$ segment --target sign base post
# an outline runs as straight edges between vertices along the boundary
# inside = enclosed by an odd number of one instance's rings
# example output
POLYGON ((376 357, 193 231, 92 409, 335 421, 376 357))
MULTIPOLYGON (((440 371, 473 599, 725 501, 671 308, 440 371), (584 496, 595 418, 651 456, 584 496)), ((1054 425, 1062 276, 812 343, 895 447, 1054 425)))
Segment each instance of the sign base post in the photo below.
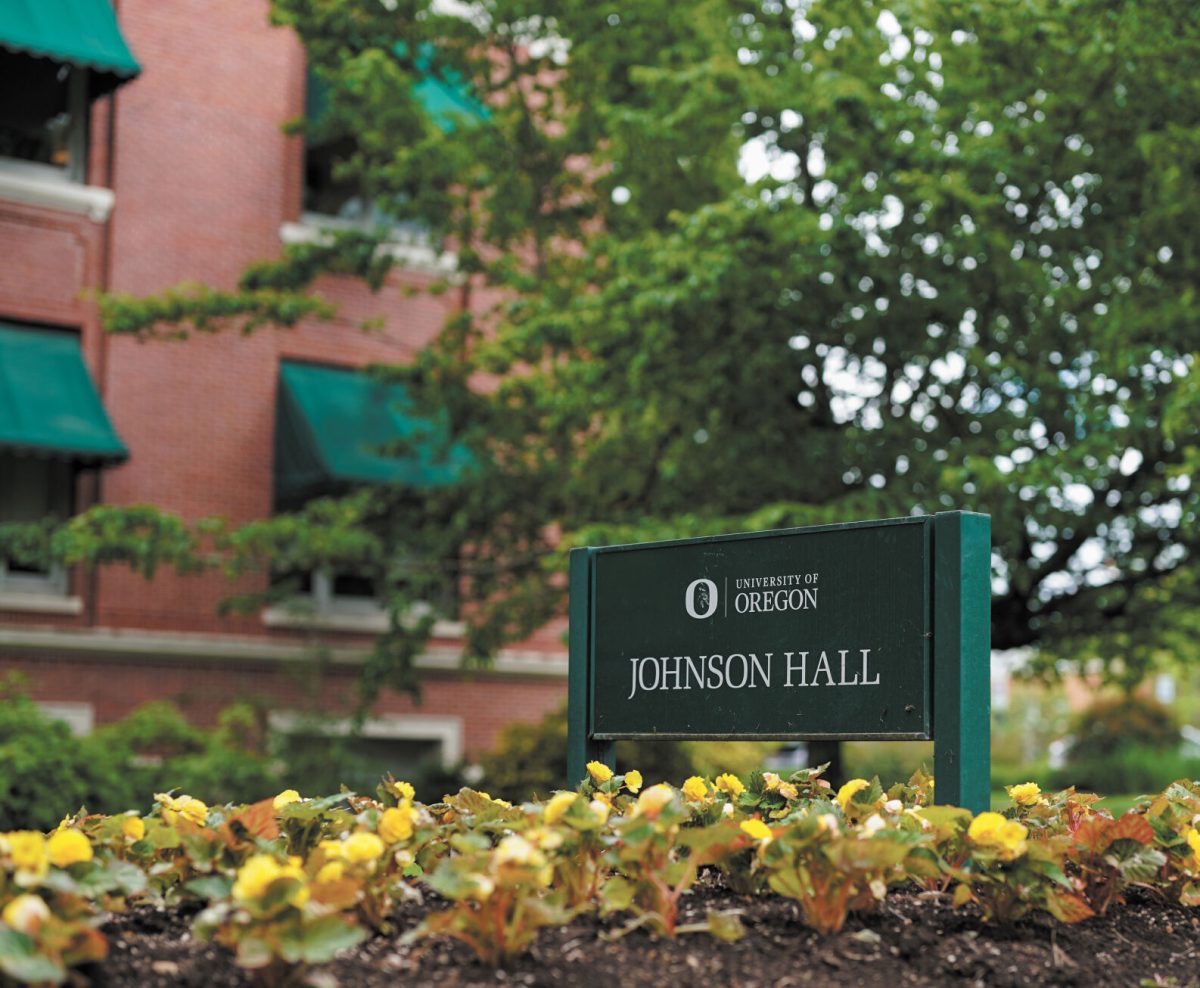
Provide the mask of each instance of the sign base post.
POLYGON ((976 814, 990 807, 990 519, 987 515, 952 512, 933 516, 934 585, 933 590, 934 630, 933 683, 935 799, 940 804, 963 806, 976 814))
POLYGON ((567 783, 569 788, 577 787, 587 774, 586 766, 589 761, 599 761, 615 769, 614 742, 594 740, 590 735, 590 628, 589 613, 591 601, 592 548, 574 548, 569 553, 569 666, 568 689, 568 764, 567 783))

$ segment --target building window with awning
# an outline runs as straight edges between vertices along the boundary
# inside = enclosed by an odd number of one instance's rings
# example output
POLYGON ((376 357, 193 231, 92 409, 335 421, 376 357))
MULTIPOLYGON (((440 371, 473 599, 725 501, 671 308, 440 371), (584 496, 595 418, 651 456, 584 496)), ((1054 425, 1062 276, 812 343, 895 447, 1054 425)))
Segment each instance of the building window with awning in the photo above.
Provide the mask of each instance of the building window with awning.
MULTIPOLYGON (((398 221, 388 215, 386 203, 378 202, 370 189, 344 174, 344 164, 358 152, 354 133, 339 124, 334 110, 332 90, 319 73, 310 68, 306 77, 304 199, 305 219, 327 226, 355 225, 365 227, 388 226, 397 238, 427 239, 427 226, 418 220, 398 221)), ((443 132, 450 132, 461 126, 473 126, 489 119, 490 113, 473 95, 466 81, 437 64, 437 55, 432 44, 422 44, 415 63, 419 77, 412 87, 412 95, 432 123, 443 132)), ((402 43, 396 45, 396 56, 403 58, 407 47, 402 43)))
MULTIPOLYGON (((0 524, 36 522, 48 518, 64 520, 75 511, 74 493, 79 472, 122 462, 129 453, 115 432, 84 363, 77 333, 0 322, 0 524)), ((0 557, 0 593, 67 594, 67 575, 59 568, 43 568, 25 561, 0 557)))
MULTIPOLYGON (((389 484, 419 490, 454 484, 469 464, 465 452, 456 447, 445 453, 446 427, 415 414, 402 385, 380 379, 369 371, 286 361, 280 366, 274 449, 274 498, 277 511, 295 510, 314 497, 342 495, 362 486, 389 484)), ((323 571, 314 573, 281 574, 300 590, 299 604, 326 627, 348 630, 383 630, 385 616, 377 601, 378 588, 367 574, 323 571)), ((268 623, 291 624, 299 612, 294 605, 288 612, 272 608, 267 615, 268 623)))
POLYGON ((91 101, 139 75, 140 69, 122 35, 109 0, 4 0, 0 5, 0 88, 0 170, 34 182, 52 180, 85 183, 88 142, 87 125, 91 101))

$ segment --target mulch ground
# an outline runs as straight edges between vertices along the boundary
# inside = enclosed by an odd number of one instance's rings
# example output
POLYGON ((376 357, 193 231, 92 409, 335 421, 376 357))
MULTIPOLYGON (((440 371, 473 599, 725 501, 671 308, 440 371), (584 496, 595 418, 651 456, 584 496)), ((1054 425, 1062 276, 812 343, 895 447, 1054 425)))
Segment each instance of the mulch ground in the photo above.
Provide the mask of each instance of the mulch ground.
MULTIPOLYGON (((1006 929, 983 923, 968 910, 954 910, 939 897, 893 892, 874 914, 851 918, 840 935, 822 938, 801 924, 794 903, 774 896, 745 897, 729 892, 712 876, 690 893, 682 922, 700 921, 710 909, 739 911, 747 934, 735 943, 723 943, 705 934, 683 934, 675 940, 656 939, 640 929, 620 937, 621 920, 584 916, 563 927, 541 931, 532 952, 496 971, 482 966, 464 945, 441 939, 402 948, 394 937, 376 937, 295 983, 324 988, 394 988, 398 986, 516 986, 632 988, 723 988, 790 988, 807 985, 882 988, 929 985, 1016 986, 1167 986, 1200 988, 1200 910, 1189 910, 1137 891, 1106 915, 1067 927, 1038 914, 1006 929)), ((110 941, 110 958, 82 973, 91 985, 218 988, 257 984, 251 974, 236 967, 225 949, 197 941, 187 932, 191 917, 178 912, 141 909, 114 918, 103 928, 110 941)), ((418 923, 426 907, 410 904, 395 918, 400 933, 418 923)))

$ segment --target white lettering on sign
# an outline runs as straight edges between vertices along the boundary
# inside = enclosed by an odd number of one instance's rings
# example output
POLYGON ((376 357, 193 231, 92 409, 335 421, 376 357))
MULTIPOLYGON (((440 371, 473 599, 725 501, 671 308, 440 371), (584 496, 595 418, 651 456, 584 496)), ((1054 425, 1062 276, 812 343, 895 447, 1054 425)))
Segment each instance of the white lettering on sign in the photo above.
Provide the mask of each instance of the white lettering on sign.
MULTIPOLYGON (((773 685, 773 653, 735 653, 726 655, 631 657, 631 691, 627 700, 641 692, 699 689, 703 690, 769 688, 773 685)), ((880 673, 870 674, 871 648, 833 650, 832 660, 828 651, 790 651, 783 653, 782 686, 786 688, 823 686, 838 687, 878 686, 881 682, 880 673), (835 663, 841 678, 833 676, 835 663)))
POLYGON ((817 588, 796 588, 789 590, 739 592, 735 598, 734 606, 737 613, 762 613, 778 611, 815 609, 817 605, 817 588))
MULTIPOLYGON (((811 572, 735 578, 733 582, 733 608, 737 614, 755 614, 818 609, 818 573, 811 572)), ((715 580, 700 577, 687 585, 684 595, 684 604, 687 614, 694 619, 708 619, 718 612, 720 593, 715 580)), ((729 580, 724 579, 726 599, 722 616, 728 616, 729 600, 729 580)))

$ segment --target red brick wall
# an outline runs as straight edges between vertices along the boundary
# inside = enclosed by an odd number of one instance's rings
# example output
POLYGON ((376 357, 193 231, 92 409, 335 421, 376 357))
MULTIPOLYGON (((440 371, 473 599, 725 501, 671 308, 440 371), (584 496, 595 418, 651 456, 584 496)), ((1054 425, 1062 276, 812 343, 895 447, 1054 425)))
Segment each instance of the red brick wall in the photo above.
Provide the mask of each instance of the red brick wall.
MULTIPOLYGON (((146 701, 165 698, 178 704, 193 723, 213 725, 220 710, 239 699, 268 701, 271 710, 310 711, 314 694, 320 697, 323 709, 349 711, 354 701, 355 667, 333 668, 314 680, 311 668, 286 669, 275 663, 251 662, 120 660, 31 653, 15 650, 5 660, 5 667, 28 676, 33 699, 50 701, 81 700, 93 703, 97 724, 118 720, 146 701)), ((499 729, 513 720, 535 721, 564 701, 567 689, 561 679, 509 678, 481 673, 465 679, 461 674, 428 673, 423 681, 421 704, 406 696, 386 691, 375 706, 372 713, 456 716, 463 719, 465 757, 473 759, 494 746, 499 729)))
MULTIPOLYGON (((123 32, 144 71, 139 78, 94 105, 88 182, 101 186, 110 180, 117 200, 108 226, 79 217, 0 202, 0 243, 22 245, 0 264, 0 316, 81 327, 85 356, 117 431, 131 452, 129 462, 101 473, 99 497, 113 504, 151 503, 190 520, 219 515, 236 524, 266 516, 271 509, 273 432, 279 360, 297 358, 348 366, 407 360, 437 332, 458 295, 405 297, 404 289, 429 280, 417 271, 398 271, 378 296, 345 279, 325 279, 317 287, 342 308, 333 324, 199 336, 184 342, 146 342, 101 336, 94 305, 79 293, 93 287, 146 296, 190 280, 231 290, 248 262, 279 256, 281 224, 299 219, 303 147, 279 128, 303 111, 304 54, 291 32, 268 26, 266 0, 120 0, 116 7, 123 32), (385 317, 384 331, 365 335, 356 324, 376 315, 385 317)), ((92 701, 99 723, 122 717, 148 698, 172 698, 200 722, 210 722, 220 708, 242 695, 268 696, 280 708, 304 706, 301 678, 276 666, 235 661, 153 662, 102 656, 56 655, 13 649, 0 653, 0 667, 26 671, 37 699, 92 701)), ((0 626, 98 627, 288 638, 264 628, 258 617, 219 617, 217 603, 236 589, 216 573, 182 578, 167 570, 150 582, 117 566, 73 582, 85 605, 80 618, 6 613, 0 626)), ((403 696, 385 694, 377 711, 455 714, 464 718, 471 755, 491 745, 500 726, 514 719, 536 719, 565 696, 564 681, 477 677, 431 674, 420 709, 403 696)), ((334 706, 353 697, 353 668, 326 673, 320 695, 334 706)), ((534 637, 530 646, 561 653, 561 623, 534 637)))
MULTIPOLYGON (((175 0, 123 0, 119 9, 123 32, 145 69, 140 78, 119 92, 117 107, 112 289, 140 295, 160 291, 186 280, 232 289, 247 263, 280 254, 280 225, 299 216, 302 160, 298 139, 283 136, 280 127, 303 110, 304 59, 292 33, 267 25, 267 0, 175 0)), ((423 281, 420 276, 400 274, 376 297, 356 283, 324 282, 320 288, 344 310, 338 322, 289 331, 265 330, 246 338, 234 331, 177 343, 109 340, 105 399, 118 431, 131 450, 130 462, 105 474, 102 497, 112 504, 152 503, 191 520, 217 514, 237 524, 270 514, 275 391, 281 356, 347 365, 406 360, 439 329, 449 310, 449 298, 403 298, 400 286, 423 281), (386 315, 385 332, 367 336, 355 327, 363 318, 386 315)), ((222 578, 159 575, 151 585, 126 571, 108 570, 101 575, 96 620, 106 626, 261 632, 258 618, 217 618, 217 603, 233 589, 222 578)))

